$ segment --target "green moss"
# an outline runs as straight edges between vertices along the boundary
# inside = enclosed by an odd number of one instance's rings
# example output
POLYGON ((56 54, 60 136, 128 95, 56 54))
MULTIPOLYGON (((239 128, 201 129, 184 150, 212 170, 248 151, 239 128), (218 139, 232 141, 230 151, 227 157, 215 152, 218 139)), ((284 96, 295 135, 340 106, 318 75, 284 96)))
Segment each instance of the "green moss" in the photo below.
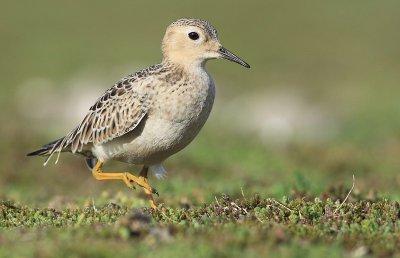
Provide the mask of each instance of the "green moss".
MULTIPOLYGON (((18 248, 15 240, 27 238, 39 245, 46 241, 44 257, 54 251, 64 256, 72 250, 78 254, 110 257, 114 254, 105 247, 115 245, 123 256, 128 254, 125 248, 142 257, 156 252, 183 257, 189 253, 174 253, 176 246, 185 245, 184 249, 193 254, 193 250, 198 250, 197 256, 210 255, 224 256, 246 254, 250 257, 273 251, 278 255, 291 254, 300 257, 319 254, 319 250, 329 250, 336 255, 355 252, 383 257, 391 257, 400 251, 400 206, 398 202, 385 199, 377 199, 373 201, 367 201, 360 199, 345 203, 309 196, 298 198, 283 197, 281 202, 270 198, 264 199, 257 195, 250 198, 234 198, 224 195, 213 202, 189 208, 167 208, 161 205, 157 211, 147 208, 129 210, 128 206, 108 205, 96 208, 90 207, 60 210, 46 208, 42 209, 33 208, 7 201, 0 202, 0 211, 1 243, 8 243, 8 249, 0 250, 0 255, 15 250, 12 258, 23 254, 18 248), (94 244, 84 247, 87 240, 94 241, 94 244), (304 247, 310 244, 314 247, 312 251, 304 247), (60 244, 68 240, 68 245, 60 244)), ((28 245, 28 249, 35 253, 38 249, 38 245, 28 245)))

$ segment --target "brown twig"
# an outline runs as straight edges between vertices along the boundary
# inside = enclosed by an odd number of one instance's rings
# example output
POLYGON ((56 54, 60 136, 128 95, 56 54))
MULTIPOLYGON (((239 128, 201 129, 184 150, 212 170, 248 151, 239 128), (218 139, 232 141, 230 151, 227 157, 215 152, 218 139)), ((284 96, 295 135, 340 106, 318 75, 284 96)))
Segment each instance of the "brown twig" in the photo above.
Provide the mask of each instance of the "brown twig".
POLYGON ((215 200, 218 205, 219 208, 220 206, 220 205, 216 196, 215 195, 215 200))
POLYGON ((292 210, 291 209, 280 202, 276 200, 272 199, 272 201, 278 204, 288 210, 292 212, 294 211, 292 210))
POLYGON ((244 199, 244 200, 248 201, 247 200, 244 194, 243 187, 241 187, 241 192, 244 199))
POLYGON ((333 215, 337 215, 337 213, 343 205, 347 200, 353 190, 355 186, 355 177, 353 173, 353 183, 351 189, 350 189, 342 203, 340 204, 338 208, 334 210, 333 215))

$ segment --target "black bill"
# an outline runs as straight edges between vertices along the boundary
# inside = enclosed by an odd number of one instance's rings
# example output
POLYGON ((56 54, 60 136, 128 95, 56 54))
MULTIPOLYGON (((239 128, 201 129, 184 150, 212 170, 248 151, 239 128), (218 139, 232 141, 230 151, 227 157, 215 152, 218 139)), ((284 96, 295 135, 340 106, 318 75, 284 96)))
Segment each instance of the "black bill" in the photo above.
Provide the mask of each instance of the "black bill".
POLYGON ((220 53, 222 58, 235 62, 247 68, 250 68, 250 65, 234 54, 225 48, 221 46, 218 51, 218 53, 220 53))

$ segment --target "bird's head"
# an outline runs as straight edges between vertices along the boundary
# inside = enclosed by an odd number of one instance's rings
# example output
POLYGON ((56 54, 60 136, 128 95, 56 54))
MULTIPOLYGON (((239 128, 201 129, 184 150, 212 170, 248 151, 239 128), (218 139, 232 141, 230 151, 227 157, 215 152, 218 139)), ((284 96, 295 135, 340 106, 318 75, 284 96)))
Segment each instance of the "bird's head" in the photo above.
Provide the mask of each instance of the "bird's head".
POLYGON ((234 54, 223 47, 217 37, 217 31, 212 25, 205 21, 198 19, 179 19, 171 24, 167 29, 162 44, 162 49, 165 61, 185 66, 190 65, 204 65, 206 61, 210 59, 221 58, 235 62, 249 69, 250 65, 234 54))

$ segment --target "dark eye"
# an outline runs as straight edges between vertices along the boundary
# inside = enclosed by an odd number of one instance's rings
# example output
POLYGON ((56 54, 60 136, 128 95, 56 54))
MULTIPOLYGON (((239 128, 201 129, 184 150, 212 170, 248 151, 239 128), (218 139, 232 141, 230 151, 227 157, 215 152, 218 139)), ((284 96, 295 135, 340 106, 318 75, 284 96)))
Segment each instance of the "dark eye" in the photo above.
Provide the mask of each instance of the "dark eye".
POLYGON ((188 35, 190 39, 195 40, 197 40, 199 38, 199 34, 195 32, 190 32, 188 35))

